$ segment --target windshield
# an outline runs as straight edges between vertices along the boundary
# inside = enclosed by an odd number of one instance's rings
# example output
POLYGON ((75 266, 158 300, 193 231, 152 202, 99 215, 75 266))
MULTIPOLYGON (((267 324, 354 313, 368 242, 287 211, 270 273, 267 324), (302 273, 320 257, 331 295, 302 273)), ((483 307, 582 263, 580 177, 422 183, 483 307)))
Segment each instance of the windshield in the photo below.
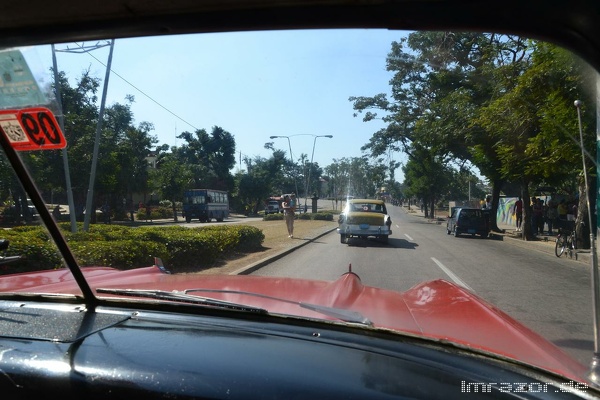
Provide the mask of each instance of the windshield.
POLYGON ((492 33, 342 29, 191 34, 38 45, 0 50, 0 127, 4 133, 0 185, 0 224, 9 243, 0 266, 0 296, 22 293, 52 293, 114 299, 148 301, 148 291, 156 291, 164 302, 178 301, 171 291, 218 300, 236 310, 250 309, 314 320, 360 325, 361 329, 384 329, 440 340, 545 367, 541 351, 521 328, 510 329, 512 318, 543 337, 552 347, 582 365, 588 365, 594 348, 589 254, 596 226, 596 174, 596 72, 572 53, 556 45, 525 37, 492 33), (487 223, 469 226, 448 217, 462 206, 461 216, 476 215, 487 223), (17 161, 22 161, 36 186, 20 182, 17 161), (345 210, 363 212, 355 217, 343 216, 345 210), (574 232, 570 243, 559 235, 574 232))

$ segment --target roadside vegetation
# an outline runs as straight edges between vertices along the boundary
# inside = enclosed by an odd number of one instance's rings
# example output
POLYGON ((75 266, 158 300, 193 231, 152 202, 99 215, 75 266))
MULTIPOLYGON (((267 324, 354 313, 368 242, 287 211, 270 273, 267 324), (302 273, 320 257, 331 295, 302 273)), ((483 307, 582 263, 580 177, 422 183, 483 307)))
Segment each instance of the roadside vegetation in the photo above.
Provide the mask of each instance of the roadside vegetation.
MULTIPOLYGON (((573 102, 582 100, 584 143, 591 152, 586 160, 591 178, 596 176, 594 93, 585 89, 592 73, 576 56, 556 46, 516 36, 480 33, 414 32, 391 43, 384 67, 393 74, 388 87, 382 87, 380 93, 357 94, 348 99, 354 111, 348 118, 361 117, 367 123, 374 120, 383 121, 387 126, 374 132, 368 142, 363 144, 364 157, 334 159, 327 167, 312 162, 306 153, 293 160, 272 141, 264 144, 272 153, 269 157, 243 156, 235 174, 236 154, 235 134, 220 126, 180 132, 177 147, 159 143, 151 121, 136 122, 130 106, 136 101, 133 95, 106 108, 99 145, 102 156, 99 161, 93 201, 94 210, 107 203, 114 218, 121 219, 137 210, 139 204, 133 204, 134 194, 143 195, 153 214, 161 202, 169 201, 172 210, 160 213, 175 219, 185 189, 195 186, 229 191, 231 211, 247 215, 260 213, 268 197, 302 189, 296 195, 340 200, 349 195, 423 201, 426 217, 433 217, 436 207, 449 201, 463 201, 492 193, 492 207, 496 210, 500 195, 523 196, 525 237, 530 240, 530 197, 538 187, 554 187, 557 194, 580 199, 578 220, 587 221, 580 150, 578 142, 577 114, 573 102), (395 153, 407 156, 404 163, 396 161, 395 153), (396 179, 400 168, 404 176, 403 183, 396 179)), ((52 86, 60 89, 66 137, 69 147, 70 182, 76 210, 84 210, 91 167, 90 149, 94 144, 99 115, 98 93, 101 81, 87 70, 77 80, 58 70, 58 79, 52 86)), ((64 159, 55 152, 24 152, 22 156, 35 174, 42 176, 40 190, 54 203, 67 204, 64 159)), ((27 207, 26 194, 0 159, 0 200, 18 216, 27 207)), ((589 227, 579 223, 578 237, 589 238, 589 227)))
MULTIPOLYGON (((193 228, 178 226, 154 226, 132 227, 115 224, 93 224, 87 232, 71 232, 69 223, 58 224, 81 266, 106 266, 124 270, 152 265, 155 257, 160 257, 173 273, 197 271, 211 267, 222 258, 233 254, 257 251, 261 250, 264 237, 263 231, 255 227, 243 225, 221 225, 193 228)), ((0 274, 36 271, 44 269, 58 269, 64 266, 44 228, 40 226, 19 226, 4 231, 2 236, 11 242, 7 255, 21 255, 24 259, 1 266, 0 274)))
MULTIPOLYGON (((296 219, 307 220, 318 220, 333 221, 335 213, 339 214, 339 211, 322 211, 324 212, 312 213, 302 213, 296 214, 296 219)), ((263 219, 268 221, 271 220, 284 220, 284 213, 275 213, 273 214, 264 215, 263 219)))

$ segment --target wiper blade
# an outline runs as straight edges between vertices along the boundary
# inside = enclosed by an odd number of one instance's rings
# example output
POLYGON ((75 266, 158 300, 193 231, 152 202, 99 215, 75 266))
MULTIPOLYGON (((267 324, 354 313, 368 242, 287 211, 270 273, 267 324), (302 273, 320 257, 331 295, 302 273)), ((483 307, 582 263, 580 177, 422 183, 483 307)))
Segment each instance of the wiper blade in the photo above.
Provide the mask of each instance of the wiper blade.
POLYGON ((190 295, 183 292, 177 291, 149 290, 121 289, 99 288, 95 290, 99 293, 113 294, 118 295, 136 297, 142 297, 186 303, 195 304, 219 308, 263 314, 268 314, 267 310, 257 307, 248 306, 243 304, 234 303, 200 296, 190 295))
POLYGON ((262 308, 249 306, 241 304, 194 295, 187 294, 193 291, 200 291, 220 293, 234 293, 266 298, 273 300, 292 303, 304 308, 329 316, 339 319, 345 322, 356 323, 371 326, 372 322, 361 314, 357 312, 325 306, 302 302, 293 301, 285 299, 249 292, 225 290, 205 289, 190 289, 182 291, 145 290, 123 289, 97 288, 96 292, 135 297, 142 297, 180 302, 184 303, 197 304, 214 307, 264 314, 268 314, 268 311, 262 308))
POLYGON ((230 290, 212 289, 187 289, 182 293, 199 292, 230 293, 239 294, 270 299, 271 300, 279 301, 294 304, 307 309, 329 316, 333 317, 345 322, 353 323, 357 323, 369 326, 373 325, 372 321, 371 321, 358 312, 331 307, 302 302, 295 301, 262 294, 250 292, 230 290))

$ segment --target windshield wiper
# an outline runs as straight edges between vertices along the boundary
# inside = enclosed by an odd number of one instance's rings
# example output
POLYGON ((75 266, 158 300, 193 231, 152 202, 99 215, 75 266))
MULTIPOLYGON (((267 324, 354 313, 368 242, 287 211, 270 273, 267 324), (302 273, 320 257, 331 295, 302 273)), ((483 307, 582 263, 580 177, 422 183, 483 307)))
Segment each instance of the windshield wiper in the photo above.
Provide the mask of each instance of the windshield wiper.
POLYGON ((249 306, 195 295, 187 294, 195 291, 200 292, 227 293, 240 294, 269 299, 298 305, 300 307, 333 317, 345 322, 353 323, 357 323, 369 326, 373 325, 371 321, 358 312, 331 307, 302 302, 300 302, 249 292, 228 290, 210 289, 189 289, 182 291, 144 290, 98 288, 96 292, 135 297, 142 297, 202 305, 263 314, 268 314, 268 311, 262 308, 249 306))
POLYGON ((186 294, 185 292, 175 291, 151 290, 117 289, 103 288, 99 288, 95 290, 99 293, 113 294, 118 295, 136 297, 142 297, 186 303, 203 305, 213 307, 263 314, 268 314, 267 310, 260 308, 251 306, 198 296, 186 294))
POLYGON ((374 325, 371 321, 358 312, 354 311, 337 308, 290 300, 266 295, 250 292, 229 290, 213 289, 187 289, 182 292, 186 294, 192 292, 201 292, 228 293, 239 294, 257 297, 265 298, 297 305, 300 307, 321 313, 321 314, 333 317, 345 322, 353 323, 357 323, 369 326, 374 325))

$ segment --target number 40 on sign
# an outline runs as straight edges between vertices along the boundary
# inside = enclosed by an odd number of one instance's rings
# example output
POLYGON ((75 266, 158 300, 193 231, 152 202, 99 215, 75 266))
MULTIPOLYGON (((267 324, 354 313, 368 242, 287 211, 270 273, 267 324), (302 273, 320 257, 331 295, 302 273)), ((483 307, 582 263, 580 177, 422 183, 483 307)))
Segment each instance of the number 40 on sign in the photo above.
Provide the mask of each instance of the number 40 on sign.
POLYGON ((37 107, 18 110, 0 110, 0 130, 5 136, 14 148, 19 151, 42 150, 61 149, 66 147, 66 141, 62 132, 53 114, 49 109, 41 107, 37 107))

